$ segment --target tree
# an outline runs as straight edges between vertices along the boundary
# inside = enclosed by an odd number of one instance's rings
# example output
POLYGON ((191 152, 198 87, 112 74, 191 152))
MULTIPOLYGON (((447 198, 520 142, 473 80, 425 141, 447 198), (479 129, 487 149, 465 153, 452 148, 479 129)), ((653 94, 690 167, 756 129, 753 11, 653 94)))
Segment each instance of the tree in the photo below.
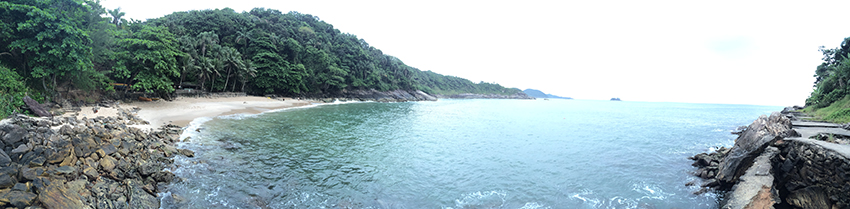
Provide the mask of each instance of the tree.
POLYGON ((163 95, 174 91, 172 78, 180 77, 177 58, 186 55, 177 48, 177 39, 164 27, 156 27, 137 22, 129 24, 132 31, 132 35, 117 42, 124 49, 118 53, 119 59, 116 69, 116 76, 120 78, 124 78, 133 83, 132 87, 137 90, 148 92, 154 92, 163 95))
POLYGON ((74 80, 80 87, 95 82, 87 78, 95 74, 92 64, 91 41, 85 29, 85 17, 92 13, 90 5, 94 2, 86 1, 56 0, 46 0, 44 1, 6 1, 0 2, 0 19, 2 23, 2 36, 0 42, 3 47, 5 64, 19 70, 20 74, 34 79, 29 81, 40 81, 42 90, 56 96, 57 81, 64 80, 74 80))

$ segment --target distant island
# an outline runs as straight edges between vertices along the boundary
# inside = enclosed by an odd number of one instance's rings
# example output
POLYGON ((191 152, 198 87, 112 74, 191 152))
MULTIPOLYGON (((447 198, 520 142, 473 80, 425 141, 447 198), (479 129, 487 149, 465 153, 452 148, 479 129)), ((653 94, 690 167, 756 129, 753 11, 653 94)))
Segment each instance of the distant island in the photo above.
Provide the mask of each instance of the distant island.
POLYGON ((611 98, 610 101, 621 101, 621 99, 619 98, 611 98))
POLYGON ((533 89, 526 89, 522 91, 529 96, 537 98, 546 98, 565 99, 574 99, 570 97, 563 97, 550 94, 547 94, 539 90, 533 89))

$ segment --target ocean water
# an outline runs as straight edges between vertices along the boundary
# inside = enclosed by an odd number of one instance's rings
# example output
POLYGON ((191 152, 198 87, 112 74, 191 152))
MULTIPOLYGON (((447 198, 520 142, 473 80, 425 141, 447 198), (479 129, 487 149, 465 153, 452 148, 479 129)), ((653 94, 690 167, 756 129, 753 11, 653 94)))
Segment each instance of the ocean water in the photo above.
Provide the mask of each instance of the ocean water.
POLYGON ((255 115, 235 115, 212 119, 206 118, 194 120, 183 134, 191 140, 178 146, 196 151, 194 158, 177 157, 172 171, 182 180, 169 186, 169 192, 163 194, 163 208, 717 208, 717 193, 693 194, 699 187, 684 185, 698 179, 688 173, 695 170, 686 157, 711 150, 714 146, 732 146, 736 137, 729 132, 750 123, 760 115, 781 110, 781 107, 743 105, 595 101, 587 100, 441 100, 435 102, 381 103, 372 102, 335 104, 290 109, 255 115))

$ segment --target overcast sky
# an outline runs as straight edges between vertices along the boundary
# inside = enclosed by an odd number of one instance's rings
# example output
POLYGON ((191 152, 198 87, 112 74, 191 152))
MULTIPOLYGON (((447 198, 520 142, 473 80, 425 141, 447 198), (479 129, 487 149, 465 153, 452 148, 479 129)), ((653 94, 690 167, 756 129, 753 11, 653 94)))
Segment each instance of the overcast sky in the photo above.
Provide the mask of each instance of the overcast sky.
POLYGON ((121 7, 127 18, 144 19, 160 17, 178 11, 211 9, 229 7, 237 11, 246 11, 258 7, 312 14, 345 33, 354 34, 385 53, 399 58, 410 66, 443 74, 466 78, 473 81, 495 82, 507 87, 539 89, 547 93, 579 99, 607 99, 616 96, 628 101, 680 102, 778 105, 802 105, 812 90, 814 69, 821 63, 822 56, 817 47, 837 48, 845 37, 850 37, 850 28, 843 25, 847 17, 844 13, 850 1, 832 2, 797 1, 790 3, 775 1, 452 1, 274 1, 245 0, 231 1, 102 0, 102 4, 109 9, 121 7))

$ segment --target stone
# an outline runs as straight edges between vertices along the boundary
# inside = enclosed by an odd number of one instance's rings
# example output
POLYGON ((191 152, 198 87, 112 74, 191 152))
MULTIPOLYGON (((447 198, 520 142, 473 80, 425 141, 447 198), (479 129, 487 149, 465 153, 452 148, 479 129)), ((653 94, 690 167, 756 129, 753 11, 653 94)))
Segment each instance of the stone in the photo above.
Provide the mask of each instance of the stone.
POLYGON ((107 172, 112 172, 113 170, 116 166, 116 161, 113 157, 109 156, 106 156, 99 161, 99 164, 100 168, 107 172))
POLYGON ((64 182, 58 181, 54 182, 44 182, 48 184, 40 187, 36 183, 36 187, 38 191, 38 199, 45 207, 50 208, 77 209, 81 209, 85 208, 79 194, 76 194, 72 191, 65 187, 64 182))
POLYGON ((36 194, 30 192, 24 191, 15 191, 13 190, 6 194, 3 198, 8 200, 10 204, 16 207, 20 208, 24 208, 28 206, 33 204, 34 200, 38 197, 36 194))
MULTIPOLYGON (((117 152, 117 150, 113 144, 109 144, 109 143, 102 146, 101 147, 105 155, 111 155, 113 153, 117 152)), ((101 157, 103 157, 102 155, 101 157)))
POLYGON ((11 131, 7 131, 7 134, 2 138, 5 145, 11 146, 23 140, 24 137, 27 133, 26 129, 16 125, 12 126, 11 131))
POLYGON ((13 177, 9 175, 5 174, 1 175, 0 176, 0 189, 3 189, 13 187, 17 182, 17 180, 13 177))
POLYGON ((46 158, 42 156, 38 156, 33 159, 29 161, 29 167, 40 167, 45 163, 46 159, 46 158))
POLYGON ((21 145, 11 151, 12 154, 17 154, 24 153, 30 151, 30 148, 25 144, 21 144, 21 145))
MULTIPOLYGON (((69 142, 65 141, 60 141, 55 143, 58 145, 54 147, 53 151, 48 154, 47 157, 47 163, 49 163, 53 164, 62 162, 65 158, 71 154, 72 148, 71 144, 69 142)), ((69 127, 67 125, 62 128, 67 127, 69 127)))
POLYGON ((0 151, 0 166, 4 166, 2 167, 8 166, 10 165, 12 161, 10 157, 4 152, 1 149, 0 151))
POLYGON ((129 179, 124 181, 129 191, 129 199, 128 203, 130 208, 147 209, 156 209, 160 208, 160 203, 158 199, 154 196, 143 190, 144 185, 138 180, 129 179))
POLYGON ((137 168, 138 172, 143 176, 149 176, 154 173, 160 170, 163 170, 155 163, 147 163, 143 164, 137 168))
POLYGON ((164 182, 168 183, 173 181, 176 175, 168 171, 159 171, 161 172, 157 172, 152 175, 153 179, 158 182, 164 182))
POLYGON ((22 99, 27 106, 32 112, 41 117, 52 117, 53 115, 46 109, 40 104, 36 101, 28 96, 23 97, 22 99))
POLYGON ((14 187, 12 187, 12 190, 15 191, 23 191, 28 192, 30 187, 29 187, 28 183, 16 183, 14 187))
POLYGON ((53 171, 55 171, 59 174, 72 174, 77 171, 76 170, 74 167, 68 166, 62 166, 57 168, 53 171))
POLYGON ((817 186, 810 186, 802 189, 791 191, 787 198, 785 199, 790 205, 795 206, 801 208, 831 208, 831 205, 829 203, 829 197, 824 193, 823 189, 817 186))
POLYGON ((75 155, 76 150, 72 149, 69 155, 65 157, 61 163, 60 162, 59 166, 71 166, 76 164, 77 158, 75 155))
POLYGON ((32 181, 32 180, 36 179, 36 177, 42 174, 43 174, 44 170, 42 167, 31 168, 29 167, 22 167, 20 170, 20 174, 18 175, 24 179, 32 181))
POLYGON ((193 151, 186 149, 177 149, 178 153, 187 157, 194 157, 194 151, 193 151))
POLYGON ((768 116, 762 115, 756 120, 735 140, 735 144, 723 159, 720 164, 717 174, 717 178, 723 184, 731 184, 737 181, 740 176, 747 170, 746 166, 750 165, 755 158, 770 144, 789 135, 792 130, 792 125, 789 119, 776 112, 768 116))
POLYGON ((89 178, 93 179, 98 177, 99 176, 97 170, 92 167, 89 166, 83 169, 83 174, 84 174, 89 178))

